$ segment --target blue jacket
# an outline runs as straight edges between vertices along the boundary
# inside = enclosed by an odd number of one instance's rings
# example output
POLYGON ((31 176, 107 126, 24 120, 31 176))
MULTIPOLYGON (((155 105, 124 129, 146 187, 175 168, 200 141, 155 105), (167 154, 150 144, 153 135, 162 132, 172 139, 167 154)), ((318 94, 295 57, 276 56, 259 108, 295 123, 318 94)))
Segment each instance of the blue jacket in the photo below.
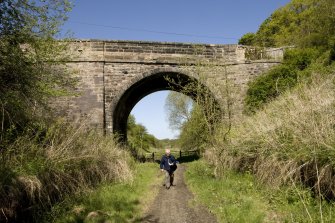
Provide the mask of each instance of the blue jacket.
POLYGON ((170 166, 172 165, 176 165, 177 161, 174 157, 175 156, 171 155, 168 157, 165 155, 163 155, 160 163, 160 168, 168 171, 172 171, 171 170, 170 166))

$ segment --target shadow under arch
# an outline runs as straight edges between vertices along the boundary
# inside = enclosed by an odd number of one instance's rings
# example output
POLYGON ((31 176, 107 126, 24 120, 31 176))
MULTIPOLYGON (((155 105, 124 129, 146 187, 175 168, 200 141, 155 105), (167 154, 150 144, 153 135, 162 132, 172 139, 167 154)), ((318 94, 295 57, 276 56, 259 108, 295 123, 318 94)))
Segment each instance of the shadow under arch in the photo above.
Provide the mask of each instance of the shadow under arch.
POLYGON ((117 135, 120 142, 124 144, 127 140, 127 123, 128 117, 130 113, 134 107, 141 99, 150 94, 158 91, 165 90, 171 90, 181 92, 194 99, 198 96, 203 97, 208 97, 212 98, 215 103, 217 110, 221 111, 220 105, 208 87, 202 83, 196 78, 184 72, 173 70, 157 70, 152 73, 135 82, 129 87, 125 91, 119 98, 113 112, 113 133, 117 135), (203 95, 198 95, 199 93, 195 91, 183 91, 184 87, 194 83, 196 84, 200 84, 200 88, 204 89, 204 91, 201 91, 203 95))

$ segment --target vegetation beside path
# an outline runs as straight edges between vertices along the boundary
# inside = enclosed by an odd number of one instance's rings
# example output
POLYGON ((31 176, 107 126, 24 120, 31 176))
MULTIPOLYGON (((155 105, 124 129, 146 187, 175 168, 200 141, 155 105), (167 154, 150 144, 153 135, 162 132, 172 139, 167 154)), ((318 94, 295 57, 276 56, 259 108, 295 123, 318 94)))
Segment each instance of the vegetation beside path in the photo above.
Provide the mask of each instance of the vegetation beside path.
POLYGON ((161 183, 163 175, 159 174, 157 164, 151 163, 144 163, 140 164, 136 164, 136 169, 135 176, 133 181, 100 185, 95 189, 76 196, 71 196, 63 202, 54 207, 52 211, 44 222, 70 223, 81 222, 117 222, 119 223, 132 221, 133 222, 140 222, 141 217, 153 200, 159 188, 157 185, 161 183))
MULTIPOLYGON (((221 178, 216 178, 213 173, 215 169, 202 160, 189 163, 186 173, 186 182, 195 196, 194 202, 204 205, 213 213, 217 216, 219 222, 233 222, 231 223, 256 222, 322 222, 319 216, 320 207, 318 202, 312 196, 311 190, 298 186, 294 188, 290 187, 283 187, 280 189, 271 188, 257 182, 254 176, 249 173, 239 173, 231 171, 226 171, 221 178)), ((323 211, 323 222, 333 222, 335 204, 331 203, 323 202, 321 207, 323 211)))
MULTIPOLYGON (((235 92, 232 83, 228 81, 226 87, 227 96, 226 111, 223 115, 222 122, 213 127, 215 133, 204 139, 205 149, 203 156, 214 168, 208 172, 199 167, 199 177, 196 171, 198 167, 189 171, 194 181, 193 188, 207 205, 227 222, 333 222, 331 209, 335 198, 334 174, 335 116, 334 110, 335 102, 335 59, 334 30, 335 18, 334 14, 335 4, 334 0, 292 0, 285 6, 277 10, 263 23, 255 34, 247 34, 240 40, 240 44, 255 46, 254 57, 265 47, 295 46, 285 51, 283 63, 271 69, 248 83, 249 87, 244 102, 244 114, 236 116, 230 105, 235 92), (248 188, 249 183, 255 184, 253 178, 258 185, 248 188), (206 188, 211 190, 207 193, 206 188), (249 196, 251 201, 247 202, 249 196)), ((190 130, 195 129, 201 125, 196 123, 190 130)))

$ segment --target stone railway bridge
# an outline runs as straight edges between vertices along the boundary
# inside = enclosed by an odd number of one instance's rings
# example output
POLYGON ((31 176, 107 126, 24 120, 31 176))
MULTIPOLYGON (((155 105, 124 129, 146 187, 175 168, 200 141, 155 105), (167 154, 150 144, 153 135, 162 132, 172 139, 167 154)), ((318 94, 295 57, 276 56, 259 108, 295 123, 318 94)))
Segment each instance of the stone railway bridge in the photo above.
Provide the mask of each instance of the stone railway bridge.
MULTIPOLYGON (((177 80, 180 85, 174 87, 174 91, 181 91, 183 86, 192 81, 201 82, 202 86, 210 91, 212 96, 221 104, 223 99, 222 90, 228 83, 233 104, 232 106, 235 116, 241 113, 248 82, 265 71, 281 62, 283 55, 284 48, 258 49, 236 45, 222 45, 177 43, 130 41, 75 40, 69 44, 69 51, 73 58, 66 63, 70 71, 78 78, 79 82, 77 89, 78 95, 64 98, 60 100, 58 105, 62 115, 66 116, 69 120, 77 122, 87 119, 91 127, 102 129, 106 132, 116 132, 126 137, 126 126, 128 117, 135 104, 148 94, 158 91, 171 89, 171 82, 165 78, 177 80)), ((189 92, 190 97, 197 92, 189 92)))

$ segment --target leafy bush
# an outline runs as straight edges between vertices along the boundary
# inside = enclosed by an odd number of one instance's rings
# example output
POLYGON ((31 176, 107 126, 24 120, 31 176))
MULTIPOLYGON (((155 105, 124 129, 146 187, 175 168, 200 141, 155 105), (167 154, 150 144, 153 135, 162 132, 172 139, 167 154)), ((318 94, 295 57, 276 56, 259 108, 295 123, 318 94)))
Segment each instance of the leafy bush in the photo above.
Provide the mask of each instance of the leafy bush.
POLYGON ((288 66, 294 69, 297 69, 301 71, 305 69, 316 59, 320 56, 320 51, 316 49, 312 48, 302 48, 304 49, 298 48, 294 48, 296 49, 291 49, 286 51, 284 55, 284 58, 283 63, 288 66))
POLYGON ((50 98, 70 93, 76 82, 72 76, 66 71, 65 66, 59 66, 55 69, 55 65, 62 65, 61 61, 65 61, 68 57, 66 51, 67 43, 58 41, 52 37, 59 32, 59 26, 67 19, 67 12, 71 9, 69 1, 65 0, 45 0, 41 1, 33 0, 5 0, 0 2, 0 101, 0 119, 2 128, 0 132, 0 141, 5 140, 15 139, 15 133, 19 134, 20 130, 24 131, 26 125, 31 121, 36 121, 36 119, 41 119, 42 114, 46 114, 50 98))
POLYGON ((238 42, 238 44, 249 46, 255 45, 254 44, 256 35, 254 34, 256 33, 247 33, 241 37, 238 42))
POLYGON ((320 51, 315 49, 309 48, 301 49, 298 48, 285 51, 284 57, 283 64, 274 68, 258 77, 253 81, 249 85, 245 102, 245 113, 252 113, 287 90, 293 87, 298 83, 300 79, 304 79, 310 73, 302 71, 306 70, 320 55, 320 51))
POLYGON ((297 71, 285 65, 281 65, 283 66, 276 67, 268 72, 260 76, 248 85, 250 86, 247 91, 247 95, 245 101, 245 110, 248 114, 254 112, 265 104, 272 100, 288 89, 296 85, 297 81, 297 71))

